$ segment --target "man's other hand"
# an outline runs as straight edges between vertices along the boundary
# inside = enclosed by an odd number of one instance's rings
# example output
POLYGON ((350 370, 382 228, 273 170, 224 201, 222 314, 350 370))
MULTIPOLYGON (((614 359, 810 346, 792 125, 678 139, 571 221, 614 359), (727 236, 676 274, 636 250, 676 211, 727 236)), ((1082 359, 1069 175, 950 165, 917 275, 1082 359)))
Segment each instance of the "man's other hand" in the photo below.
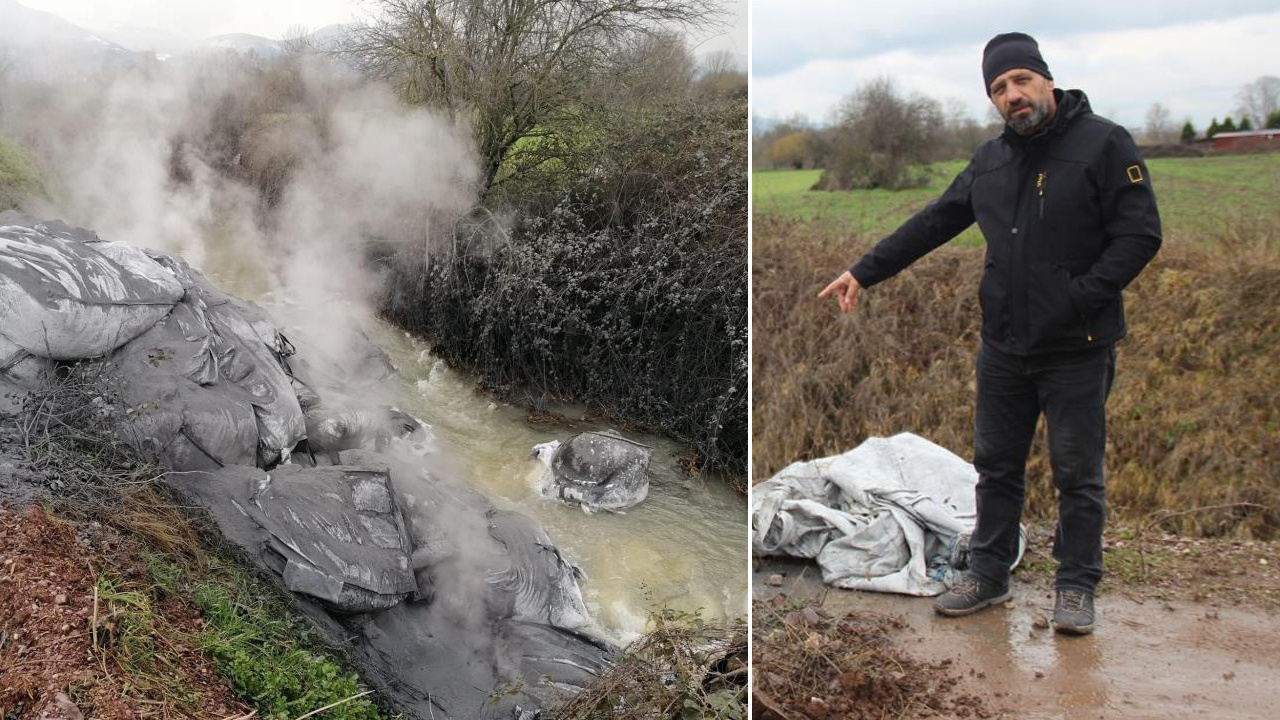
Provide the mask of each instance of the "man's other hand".
POLYGON ((861 286, 848 270, 838 277, 819 293, 818 298, 824 299, 835 294, 841 311, 847 313, 855 308, 861 286))

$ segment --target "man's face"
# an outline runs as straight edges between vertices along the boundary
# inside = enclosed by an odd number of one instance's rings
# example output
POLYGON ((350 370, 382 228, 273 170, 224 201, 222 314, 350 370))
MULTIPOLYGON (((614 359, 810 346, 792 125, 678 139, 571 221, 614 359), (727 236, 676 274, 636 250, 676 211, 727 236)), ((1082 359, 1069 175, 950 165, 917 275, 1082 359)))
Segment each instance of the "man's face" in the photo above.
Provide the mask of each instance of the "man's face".
POLYGON ((999 75, 991 84, 991 100, 1010 127, 1020 134, 1031 135, 1040 128, 1056 113, 1056 102, 1053 94, 1054 82, 1031 70, 1016 68, 999 75))

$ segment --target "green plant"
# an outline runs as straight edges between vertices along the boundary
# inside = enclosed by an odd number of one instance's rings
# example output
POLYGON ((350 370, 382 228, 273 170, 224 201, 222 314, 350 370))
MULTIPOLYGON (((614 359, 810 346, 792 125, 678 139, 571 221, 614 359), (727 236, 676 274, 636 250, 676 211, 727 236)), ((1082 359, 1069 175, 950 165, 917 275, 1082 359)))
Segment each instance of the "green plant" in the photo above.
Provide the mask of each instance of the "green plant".
POLYGON ((213 576, 204 578, 192 591, 192 598, 204 615, 205 625, 199 639, 202 650, 212 658, 220 673, 229 680, 237 693, 252 701, 264 718, 295 718, 309 711, 342 702, 325 713, 325 717, 344 720, 372 720, 381 717, 376 706, 365 697, 357 676, 320 651, 300 624, 292 620, 286 607, 273 597, 273 591, 230 565, 217 563, 209 566, 213 576))

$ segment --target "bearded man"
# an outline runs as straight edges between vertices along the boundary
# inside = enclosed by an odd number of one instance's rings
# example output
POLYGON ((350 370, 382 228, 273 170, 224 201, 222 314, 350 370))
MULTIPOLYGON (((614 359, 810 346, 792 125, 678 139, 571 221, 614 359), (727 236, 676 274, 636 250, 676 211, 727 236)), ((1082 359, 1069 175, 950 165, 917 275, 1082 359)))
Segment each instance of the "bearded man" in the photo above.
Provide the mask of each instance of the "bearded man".
POLYGON ((1102 536, 1106 512, 1104 483, 1105 405, 1114 377, 1116 344, 1126 333, 1121 292, 1155 255, 1162 242, 1158 212, 1147 169, 1126 129, 1094 114, 1083 91, 1058 89, 1034 39, 1021 32, 996 35, 984 48, 982 70, 988 96, 1007 123, 1002 135, 981 145, 944 194, 879 243, 818 295, 836 297, 843 313, 854 309, 860 290, 886 280, 977 221, 987 244, 979 295, 982 312, 981 345, 977 355, 974 463, 979 475, 976 491, 977 522, 971 538, 970 568, 934 603, 935 611, 946 616, 967 615, 1010 598, 1009 575, 1017 554, 1025 491, 1025 467, 1039 414, 1046 417, 1051 468, 1058 499, 1054 627, 1062 633, 1087 634, 1095 628, 1094 591, 1103 571, 1102 536))

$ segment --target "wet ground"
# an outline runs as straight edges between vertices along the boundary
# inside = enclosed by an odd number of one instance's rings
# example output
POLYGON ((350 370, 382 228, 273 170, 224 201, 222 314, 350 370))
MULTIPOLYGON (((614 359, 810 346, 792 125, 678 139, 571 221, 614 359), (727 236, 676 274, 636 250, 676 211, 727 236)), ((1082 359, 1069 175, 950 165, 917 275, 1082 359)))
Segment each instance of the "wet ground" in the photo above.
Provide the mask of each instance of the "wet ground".
POLYGON ((940 617, 931 610, 931 599, 827 589, 814 564, 759 562, 753 577, 753 598, 766 601, 783 592, 792 603, 815 598, 827 612, 872 611, 900 616, 905 624, 896 641, 914 656, 935 660, 952 659, 957 690, 984 698, 996 717, 1043 720, 1216 718, 1222 720, 1275 718, 1280 715, 1280 617, 1273 608, 1251 603, 1231 605, 1191 599, 1198 592, 1188 587, 1188 596, 1159 598, 1167 593, 1102 592, 1096 603, 1100 621, 1094 635, 1079 638, 1056 635, 1044 621, 1053 608, 1048 577, 1015 580, 1012 602, 959 620, 940 617))

